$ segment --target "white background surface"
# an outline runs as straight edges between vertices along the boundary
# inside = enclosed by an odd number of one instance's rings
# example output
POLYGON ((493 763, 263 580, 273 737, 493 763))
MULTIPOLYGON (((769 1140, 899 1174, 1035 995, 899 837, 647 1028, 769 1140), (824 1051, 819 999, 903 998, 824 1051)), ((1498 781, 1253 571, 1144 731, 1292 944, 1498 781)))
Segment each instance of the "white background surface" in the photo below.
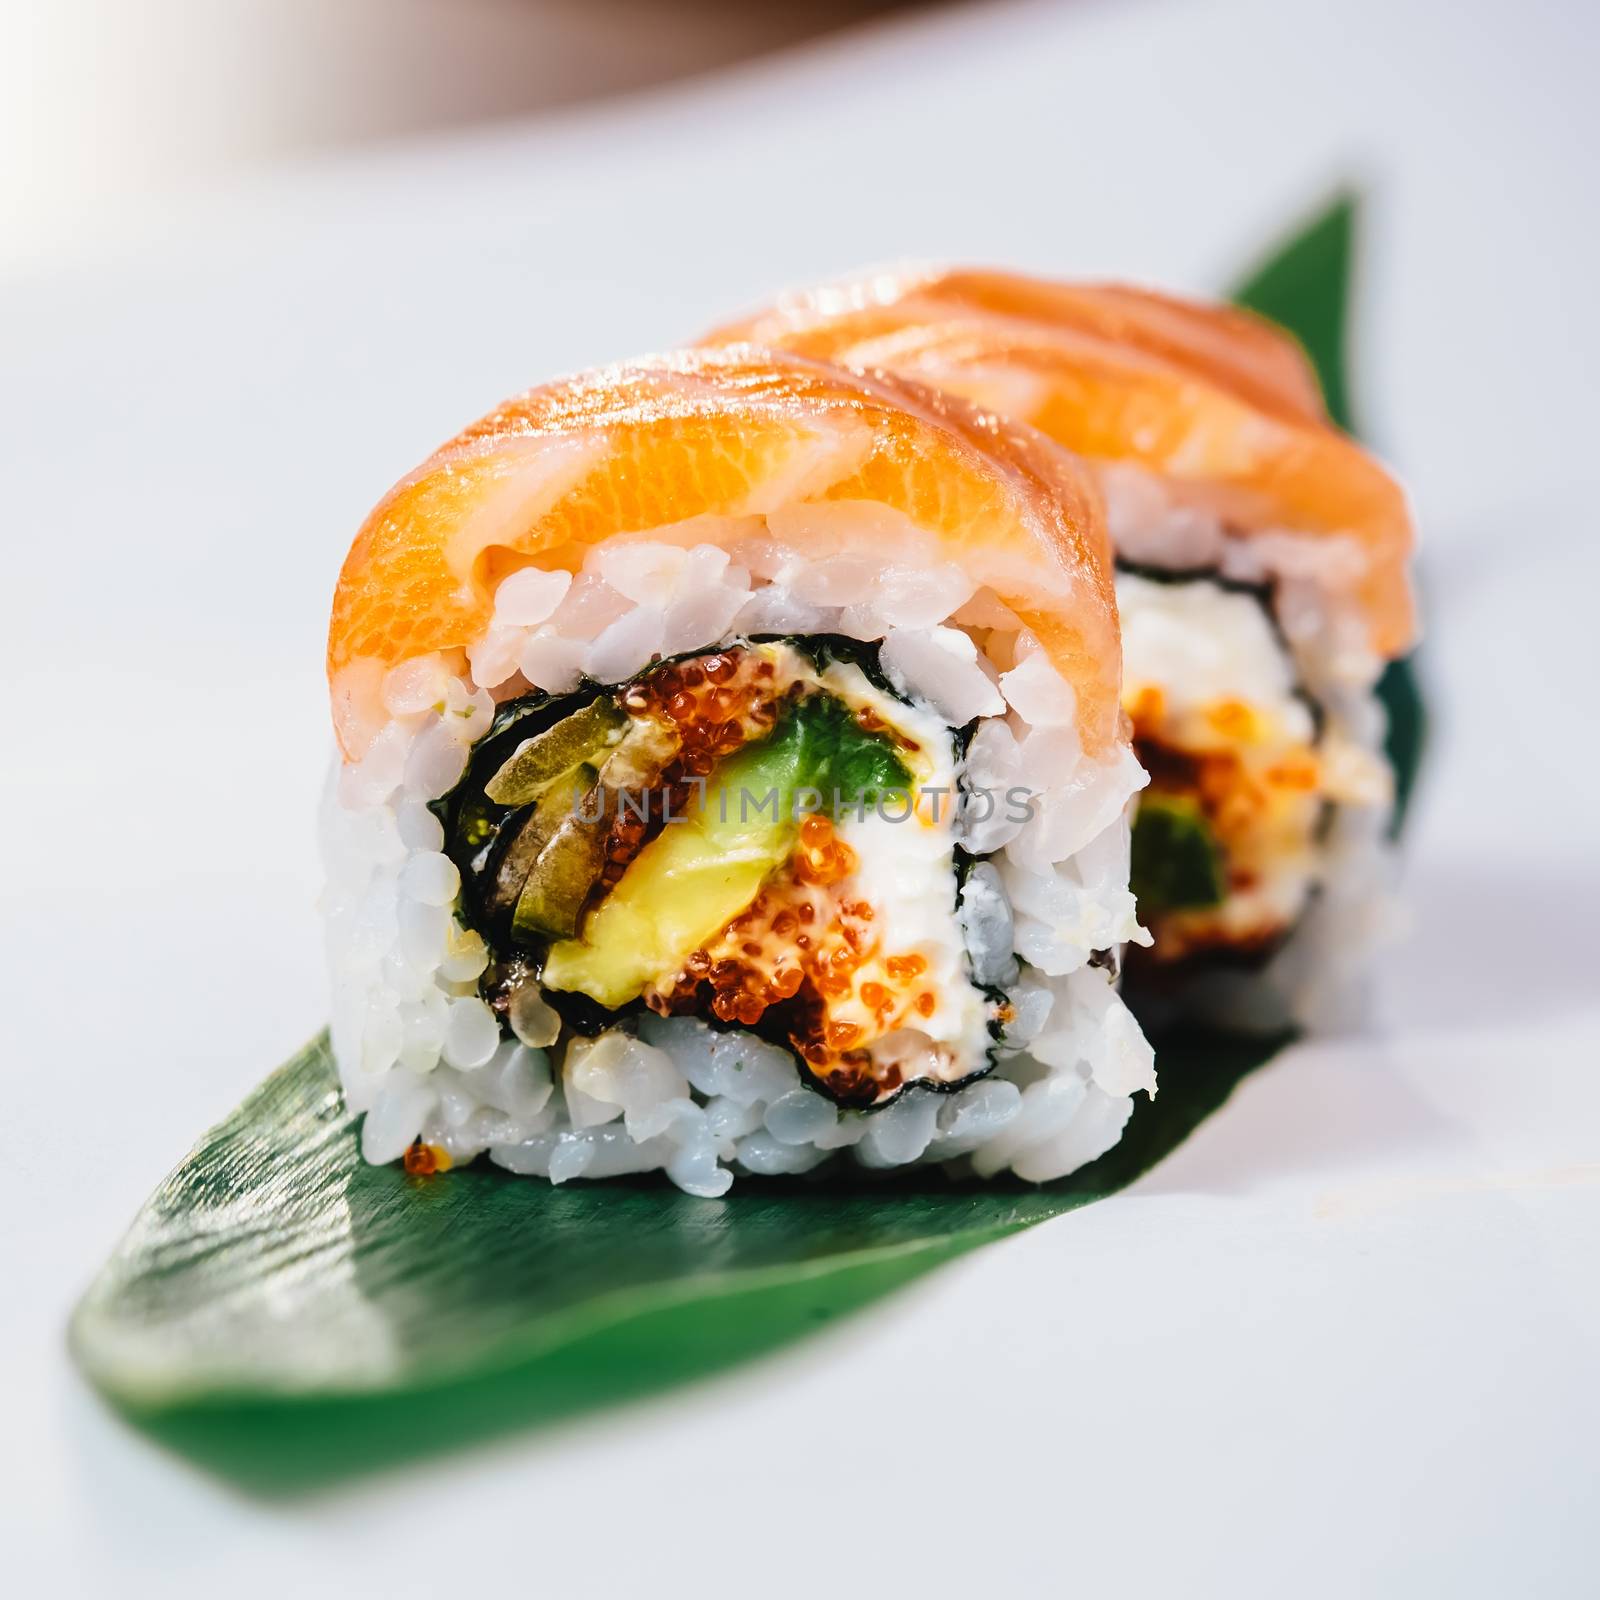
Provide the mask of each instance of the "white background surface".
POLYGON ((509 117, 675 80, 773 49, 907 0, 786 0, 780 5, 730 0, 48 0, 0 0, 0 268, 50 259, 112 231, 138 229, 149 213, 249 171, 321 149, 427 129, 509 117))
POLYGON ((1595 1591, 1600 1109, 1593 741, 1600 247, 1594 215, 1596 13, 1588 5, 1143 3, 952 12, 613 109, 356 161, 234 193, 175 235, 0 292, 3 597, 11 673, 4 760, 5 1309, 0 1315, 6 1579, 47 1592, 267 1595, 437 1583, 541 1593, 1091 1592, 1110 1583, 1163 1594, 1587 1594, 1595 1591), (328 742, 319 653, 336 563, 370 502, 432 446, 505 393, 557 370, 668 343, 782 284, 888 257, 927 254, 1210 287, 1333 180, 1353 173, 1373 185, 1358 390, 1368 428, 1413 485, 1423 527, 1435 741, 1409 847, 1414 934, 1384 965, 1378 1032, 1290 1052, 1129 1194, 991 1248, 797 1352, 664 1399, 287 1504, 250 1501, 120 1426, 70 1371, 60 1337, 70 1304, 144 1196, 194 1136, 322 1021, 311 816, 328 742), (832 1508, 841 1477, 879 1495, 876 1514, 841 1519, 832 1508))

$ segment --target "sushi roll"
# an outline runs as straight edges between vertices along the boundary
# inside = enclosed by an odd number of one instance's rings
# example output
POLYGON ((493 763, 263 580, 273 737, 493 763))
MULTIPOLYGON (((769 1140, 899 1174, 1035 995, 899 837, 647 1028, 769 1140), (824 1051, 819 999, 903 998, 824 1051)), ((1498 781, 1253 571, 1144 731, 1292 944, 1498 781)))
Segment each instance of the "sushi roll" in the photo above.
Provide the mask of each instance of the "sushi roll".
POLYGON ((1403 493, 1384 468, 1330 423, 1310 364, 1289 336, 1253 314, 1118 286, 1066 284, 992 272, 933 271, 869 276, 791 297, 711 338, 754 339, 850 365, 894 370, 1036 427, 1085 458, 1104 493, 1115 552, 1124 649, 1123 700, 1150 783, 1141 799, 1133 838, 1134 882, 1152 946, 1129 952, 1130 1001, 1151 1022, 1193 1016, 1260 1029, 1342 1022, 1387 918, 1387 834, 1394 790, 1375 687, 1385 663, 1411 645, 1415 627, 1408 575, 1413 530, 1403 493))
POLYGON ((901 378, 853 374, 802 356, 743 348, 663 357, 553 383, 506 403, 438 451, 383 499, 353 542, 334 595, 326 664, 340 754, 324 803, 325 908, 337 1065, 369 1159, 429 1172, 480 1157, 554 1183, 660 1169, 690 1194, 720 1196, 736 1176, 938 1163, 965 1175, 1054 1179, 1116 1142, 1139 1091, 1155 1092, 1152 1052, 1116 991, 1120 949, 1141 933, 1129 884, 1131 798, 1145 779, 1126 738, 1110 551, 1098 492, 1077 462, 1047 440, 901 378))

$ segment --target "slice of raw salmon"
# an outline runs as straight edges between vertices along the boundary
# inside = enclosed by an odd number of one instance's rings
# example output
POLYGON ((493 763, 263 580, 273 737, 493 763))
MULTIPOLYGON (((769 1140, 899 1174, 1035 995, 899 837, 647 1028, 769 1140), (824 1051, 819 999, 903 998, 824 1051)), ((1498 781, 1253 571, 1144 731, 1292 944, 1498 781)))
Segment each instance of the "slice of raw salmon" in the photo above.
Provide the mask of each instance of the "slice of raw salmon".
POLYGON ((1119 741, 1120 650, 1109 547, 1099 495, 1083 464, 1036 433, 903 377, 853 373, 792 353, 737 347, 665 356, 554 382, 509 401, 447 444, 388 493, 358 533, 341 571, 333 603, 327 662, 336 726, 346 755, 359 755, 384 670, 419 654, 460 650, 481 638, 491 619, 494 590, 507 573, 532 564, 576 571, 593 545, 702 517, 746 517, 801 507, 884 507, 918 529, 930 561, 953 560, 996 593, 1039 638, 1075 694, 1082 745, 1100 754, 1119 741))
POLYGON ((1290 336, 1251 313, 1114 285, 1073 285, 980 270, 870 275, 787 297, 770 309, 714 332, 708 343, 752 339, 854 366, 891 368, 1032 424, 1087 458, 1132 463, 1160 475, 1179 496, 1218 511, 1238 536, 1273 530, 1348 541, 1356 558, 1355 593, 1369 621, 1374 647, 1387 656, 1403 651, 1415 634, 1408 571, 1414 531, 1403 492, 1377 461, 1334 427, 1326 415, 1313 371, 1290 336))

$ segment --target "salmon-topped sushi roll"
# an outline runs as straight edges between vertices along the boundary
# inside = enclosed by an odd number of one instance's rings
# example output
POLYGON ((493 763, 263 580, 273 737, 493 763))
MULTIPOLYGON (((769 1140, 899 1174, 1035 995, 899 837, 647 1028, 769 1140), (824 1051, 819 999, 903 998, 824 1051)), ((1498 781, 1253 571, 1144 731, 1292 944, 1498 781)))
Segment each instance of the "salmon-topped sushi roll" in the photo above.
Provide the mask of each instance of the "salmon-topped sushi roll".
POLYGON ((1408 648, 1415 632, 1408 572, 1413 527, 1401 488, 1373 458, 1329 422, 1313 371, 1293 339, 1254 314, 1124 287, 1059 283, 988 271, 879 273, 793 296, 712 336, 710 343, 751 338, 859 368, 892 370, 1039 429, 1083 457, 1103 491, 1116 558, 1124 653, 1122 694, 1151 783, 1142 797, 1134 834, 1134 885, 1154 946, 1134 953, 1129 976, 1153 1016, 1175 1008, 1263 1026, 1333 1020, 1380 921, 1392 777, 1382 753, 1384 721, 1373 691, 1385 662, 1408 648))
POLYGON ((1145 779, 1127 740, 1112 567, 1099 490, 1078 461, 1045 439, 908 380, 856 374, 795 354, 738 347, 632 363, 530 390, 467 429, 391 490, 356 537, 336 587, 326 661, 341 759, 325 813, 335 1053, 370 1158, 437 1167, 479 1156, 554 1182, 660 1168, 691 1193, 720 1195, 735 1175, 935 1162, 1044 1180, 1069 1172, 1115 1143, 1140 1089, 1154 1092, 1151 1051, 1115 991, 1120 948, 1141 933, 1129 887, 1131 799, 1145 779))

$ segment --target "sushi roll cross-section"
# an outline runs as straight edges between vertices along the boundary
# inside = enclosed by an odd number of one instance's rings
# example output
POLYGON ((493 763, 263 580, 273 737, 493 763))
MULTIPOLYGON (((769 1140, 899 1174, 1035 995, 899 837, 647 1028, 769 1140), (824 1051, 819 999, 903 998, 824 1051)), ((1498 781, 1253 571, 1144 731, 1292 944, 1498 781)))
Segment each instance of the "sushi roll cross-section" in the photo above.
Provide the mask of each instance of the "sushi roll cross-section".
POLYGON ((1393 789, 1375 687, 1386 661, 1407 649, 1415 633, 1408 572, 1413 526, 1400 488, 1375 460, 1328 421, 1312 368, 1289 336, 1252 314, 1118 286, 1061 283, 996 272, 932 270, 874 274, 795 295, 714 335, 712 341, 754 339, 864 369, 892 370, 1039 429, 1081 456, 1103 491, 1115 554, 1124 652, 1122 698, 1149 779, 1135 822, 1132 877, 1153 945, 1130 952, 1129 977, 1141 1015, 1196 1017, 1265 1029, 1342 1021, 1386 919, 1387 836, 1393 789))
POLYGON ((654 664, 612 692, 520 696, 505 703, 459 784, 439 807, 448 851, 461 873, 469 920, 500 954, 482 989, 517 1037, 540 1048, 556 1041, 564 1012, 575 1025, 629 1008, 755 1029, 791 1050, 808 1080, 840 1106, 878 1107, 915 1084, 954 1087, 986 1073, 1010 1007, 995 979, 1011 952, 983 949, 971 960, 958 918, 961 893, 949 833, 937 813, 956 804, 957 737, 937 716, 874 682, 860 663, 876 656, 848 638, 744 643, 654 664))
POLYGON ((1042 437, 905 379, 855 374, 803 356, 742 347, 632 363, 532 390, 468 429, 390 491, 351 546, 335 596, 327 664, 341 754, 323 809, 335 1055, 370 1158, 432 1171, 479 1157, 553 1182, 661 1170, 690 1193, 718 1196, 735 1180, 849 1165, 880 1169, 935 1162, 962 1176, 1053 1179, 1108 1150, 1154 1076, 1150 1048, 1116 992, 1122 946, 1143 939, 1130 889, 1130 801, 1146 778, 1128 744, 1110 550, 1098 490, 1077 461, 1042 437))

